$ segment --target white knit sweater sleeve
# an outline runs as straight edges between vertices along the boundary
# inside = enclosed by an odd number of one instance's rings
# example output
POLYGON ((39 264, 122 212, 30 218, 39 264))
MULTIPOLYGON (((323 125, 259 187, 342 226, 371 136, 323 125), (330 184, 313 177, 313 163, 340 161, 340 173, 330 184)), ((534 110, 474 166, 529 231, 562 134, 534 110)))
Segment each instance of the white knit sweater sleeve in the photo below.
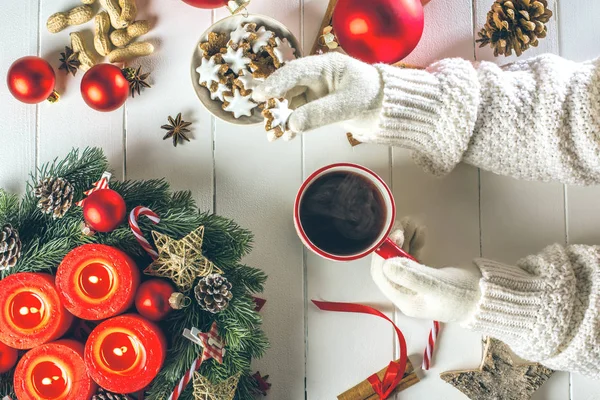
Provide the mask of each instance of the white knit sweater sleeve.
POLYGON ((526 257, 514 267, 487 260, 475 260, 483 275, 480 282, 481 296, 476 313, 464 323, 466 327, 496 338, 506 343, 522 358, 543 364, 552 369, 575 372, 600 380, 600 247, 580 245, 567 246, 552 245, 538 255, 526 257))
POLYGON ((600 182, 600 59, 584 63, 576 63, 548 54, 528 60, 520 61, 503 68, 489 62, 472 63, 461 59, 445 59, 435 63, 425 70, 409 70, 378 64, 384 85, 383 105, 379 120, 379 128, 375 133, 359 136, 358 140, 384 143, 411 149, 416 162, 435 175, 446 175, 461 161, 492 172, 521 179, 591 185, 600 182))

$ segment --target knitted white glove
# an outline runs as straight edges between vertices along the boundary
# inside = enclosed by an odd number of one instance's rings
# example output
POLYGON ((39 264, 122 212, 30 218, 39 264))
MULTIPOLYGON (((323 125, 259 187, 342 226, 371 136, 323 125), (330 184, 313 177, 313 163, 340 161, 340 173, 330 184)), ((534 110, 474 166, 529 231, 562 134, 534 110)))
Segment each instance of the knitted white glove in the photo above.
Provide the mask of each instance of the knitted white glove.
POLYGON ((253 91, 254 100, 262 102, 272 98, 286 97, 291 100, 292 107, 300 105, 291 115, 288 122, 288 127, 294 134, 312 130, 335 122, 353 120, 353 127, 367 129, 368 125, 375 128, 381 111, 383 95, 381 75, 375 67, 338 53, 329 53, 325 55, 302 58, 291 62, 271 75, 264 83, 253 91))
MULTIPOLYGON (((373 255, 371 274, 374 281, 386 297, 391 301, 406 315, 412 317, 430 319, 445 322, 464 321, 474 314, 480 297, 479 282, 479 277, 459 268, 449 267, 438 269, 431 268, 405 258, 396 258, 385 261, 377 255, 373 255)), ((419 242, 419 250, 423 243, 423 233, 422 228, 415 228, 413 223, 403 221, 404 235, 395 232, 392 238, 408 239, 412 246, 419 242)), ((408 250, 411 255, 416 256, 406 245, 397 241, 398 245, 403 245, 404 250, 408 250)))

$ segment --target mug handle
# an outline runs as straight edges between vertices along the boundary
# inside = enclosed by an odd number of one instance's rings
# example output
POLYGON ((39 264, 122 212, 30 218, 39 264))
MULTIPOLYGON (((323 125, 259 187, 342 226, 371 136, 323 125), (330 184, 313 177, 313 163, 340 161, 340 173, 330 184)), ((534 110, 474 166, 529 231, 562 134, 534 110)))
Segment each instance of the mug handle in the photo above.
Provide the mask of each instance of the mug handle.
POLYGON ((418 261, 415 258, 409 254, 396 244, 390 237, 386 237, 385 241, 383 242, 381 246, 376 249, 375 252, 377 254, 381 257, 387 260, 387 259, 399 257, 406 258, 410 259, 416 262, 418 261))

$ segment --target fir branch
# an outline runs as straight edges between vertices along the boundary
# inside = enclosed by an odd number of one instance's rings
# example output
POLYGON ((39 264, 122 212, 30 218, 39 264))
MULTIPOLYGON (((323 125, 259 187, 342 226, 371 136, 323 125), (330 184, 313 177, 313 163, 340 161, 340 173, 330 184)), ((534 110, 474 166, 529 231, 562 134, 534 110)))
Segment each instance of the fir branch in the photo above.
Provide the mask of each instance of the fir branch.
POLYGON ((16 399, 16 394, 14 393, 13 382, 13 370, 8 372, 0 375, 0 399, 2 399, 6 396, 8 396, 12 399, 16 399))
POLYGON ((2 189, 0 189, 0 227, 6 223, 14 223, 13 219, 18 213, 19 204, 19 200, 18 196, 9 193, 2 189))

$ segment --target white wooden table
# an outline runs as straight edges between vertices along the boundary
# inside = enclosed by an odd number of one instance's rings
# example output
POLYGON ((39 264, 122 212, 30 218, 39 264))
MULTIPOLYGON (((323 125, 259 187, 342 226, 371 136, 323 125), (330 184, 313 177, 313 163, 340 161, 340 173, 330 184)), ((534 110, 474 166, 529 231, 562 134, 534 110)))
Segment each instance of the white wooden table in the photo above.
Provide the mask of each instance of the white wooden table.
MULTIPOLYGON (((423 261, 432 265, 469 264, 472 257, 483 256, 510 263, 553 242, 600 244, 600 188, 581 188, 520 182, 462 165, 443 181, 430 177, 412 163, 407 151, 372 145, 349 147, 342 127, 326 127, 291 142, 267 143, 263 127, 237 127, 215 120, 202 107, 194 94, 189 75, 191 55, 200 34, 214 21, 227 15, 224 9, 213 12, 191 8, 179 0, 138 0, 140 18, 152 19, 155 28, 148 35, 157 47, 156 55, 141 60, 143 67, 152 71, 152 89, 129 101, 124 108, 108 114, 94 112, 85 105, 79 93, 80 72, 75 79, 58 71, 58 90, 63 94, 59 104, 22 105, 11 97, 4 83, 0 84, 0 186, 20 193, 30 170, 44 162, 66 154, 72 147, 101 146, 107 153, 118 178, 138 179, 166 177, 176 189, 190 189, 202 208, 233 218, 256 234, 255 250, 247 261, 269 273, 263 316, 272 347, 265 358, 254 364, 273 384, 270 400, 330 399, 386 365, 398 353, 390 324, 372 317, 319 312, 309 302, 312 298, 373 304, 394 318, 406 335, 412 362, 419 365, 429 322, 404 318, 378 291, 369 276, 369 259, 345 264, 328 263, 305 251, 296 237, 291 217, 293 198, 303 178, 322 165, 342 161, 360 163, 378 172, 393 188, 400 214, 412 214, 429 227, 429 241, 423 261), (162 141, 161 123, 179 112, 193 123, 193 141, 173 149, 170 141, 162 141)), ((515 59, 494 59, 489 48, 478 49, 473 37, 483 24, 493 0, 432 0, 425 8, 426 28, 420 44, 406 61, 420 66, 442 57, 493 60, 502 64, 515 59)), ((13 60, 25 55, 41 55, 58 68, 58 55, 69 42, 67 30, 51 36, 44 27, 50 14, 79 4, 77 0, 6 0, 0 8, 0 76, 2 80, 13 60)), ((548 37, 524 56, 550 51, 578 61, 600 55, 599 1, 595 0, 554 0, 548 37)), ((440 371, 477 367, 481 354, 481 338, 454 325, 444 326, 434 367, 420 383, 396 396, 402 400, 465 399, 461 393, 438 378, 440 371)), ((312 45, 328 0, 253 0, 249 11, 273 16, 291 28, 308 51, 312 45)), ((539 400, 590 400, 600 398, 600 384, 576 375, 557 373, 533 398, 539 400)), ((91 36, 92 22, 84 26, 91 36)))

